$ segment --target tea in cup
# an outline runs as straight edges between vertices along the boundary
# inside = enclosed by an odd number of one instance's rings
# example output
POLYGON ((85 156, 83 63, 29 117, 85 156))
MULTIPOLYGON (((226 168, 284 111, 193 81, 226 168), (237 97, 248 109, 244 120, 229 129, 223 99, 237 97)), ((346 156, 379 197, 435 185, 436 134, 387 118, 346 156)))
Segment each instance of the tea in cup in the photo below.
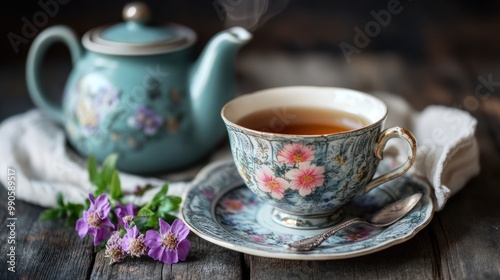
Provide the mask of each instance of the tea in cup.
POLYGON ((413 164, 416 154, 416 141, 412 133, 402 127, 394 127, 382 130, 387 114, 387 107, 382 101, 368 94, 353 90, 341 88, 303 87, 275 88, 241 96, 227 103, 223 108, 221 114, 227 128, 233 157, 238 171, 247 187, 266 203, 274 207, 272 217, 275 222, 288 227, 309 229, 326 227, 336 223, 343 218, 342 207, 355 197, 368 192, 381 184, 404 174, 413 164), (379 163, 383 156, 383 150, 388 140, 395 137, 403 139, 409 145, 407 161, 395 169, 377 177, 373 178, 379 163))

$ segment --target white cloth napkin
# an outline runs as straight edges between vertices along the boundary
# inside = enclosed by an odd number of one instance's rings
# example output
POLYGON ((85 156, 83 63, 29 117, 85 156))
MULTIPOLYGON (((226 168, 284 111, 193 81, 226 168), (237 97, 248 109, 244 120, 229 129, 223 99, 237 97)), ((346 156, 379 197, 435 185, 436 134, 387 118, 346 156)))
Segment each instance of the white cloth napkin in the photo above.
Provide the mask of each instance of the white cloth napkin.
MULTIPOLYGON (((389 113, 385 128, 397 125, 405 127, 412 131, 417 140, 417 158, 414 165, 409 173, 422 178, 429 182, 434 190, 434 200, 437 211, 441 210, 449 198, 465 186, 469 179, 479 174, 480 169, 479 160, 479 149, 475 135, 477 120, 467 112, 459 109, 442 106, 429 106, 421 112, 415 112, 406 101, 395 95, 384 93, 375 93, 374 95, 385 101, 389 109, 389 113)), ((394 156, 399 157, 400 162, 405 161, 406 155, 397 153, 404 147, 404 143, 400 142, 393 143, 389 142, 388 146, 396 147, 394 156)))
MULTIPOLYGON (((92 187, 89 183, 85 161, 75 154, 66 144, 64 133, 61 128, 48 119, 39 110, 33 110, 11 117, 0 124, 0 170, 4 170, 4 176, 0 176, 1 185, 7 186, 6 168, 13 168, 16 172, 17 178, 16 199, 47 207, 56 206, 56 193, 61 192, 66 200, 76 202, 83 202, 92 187)), ((375 94, 387 102, 390 113, 385 127, 400 125, 412 130, 419 143, 417 161, 410 172, 427 180, 434 188, 437 210, 442 209, 449 197, 464 187, 469 179, 479 173, 479 151, 474 135, 476 120, 466 112, 456 109, 439 106, 430 106, 422 112, 414 112, 406 102, 397 96, 386 94, 375 94)), ((165 180, 170 181, 170 194, 181 196, 189 186, 189 181, 201 167, 197 166, 179 174, 169 174, 161 178, 147 178, 121 173, 122 189, 130 192, 140 185, 150 184, 161 187, 165 180)), ((216 162, 230 160, 229 148, 226 146, 215 152, 209 162, 216 162)), ((152 190, 144 196, 143 200, 149 199, 157 190, 152 190)), ((395 147, 398 143, 391 143, 395 147)))
MULTIPOLYGON (((7 187, 7 167, 16 171, 16 199, 25 201, 45 207, 52 207, 57 205, 57 193, 61 192, 65 200, 80 203, 84 201, 93 187, 89 182, 85 159, 76 154, 67 144, 63 130, 40 112, 35 109, 13 116, 0 123, 0 170, 5 170, 5 176, 1 176, 0 182, 7 187)), ((184 171, 165 175, 161 178, 141 177, 121 172, 120 175, 122 191, 133 192, 137 186, 143 186, 149 184, 160 188, 168 179, 169 183, 169 194, 181 196, 191 180, 203 166, 195 166, 184 171)), ((229 150, 215 152, 209 161, 216 161, 229 160, 231 156, 229 150)), ((156 193, 157 189, 153 189, 145 194, 139 202, 146 201, 156 193)))

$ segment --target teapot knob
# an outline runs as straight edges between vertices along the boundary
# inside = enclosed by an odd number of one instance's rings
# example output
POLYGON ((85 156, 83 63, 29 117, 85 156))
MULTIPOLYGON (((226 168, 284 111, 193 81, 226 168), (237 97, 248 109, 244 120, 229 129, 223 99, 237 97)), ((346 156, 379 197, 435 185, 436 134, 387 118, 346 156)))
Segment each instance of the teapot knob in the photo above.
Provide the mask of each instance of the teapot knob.
POLYGON ((140 2, 133 2, 126 5, 125 6, 122 13, 122 16, 125 21, 134 21, 145 22, 149 20, 151 15, 150 11, 149 6, 144 3, 140 2))

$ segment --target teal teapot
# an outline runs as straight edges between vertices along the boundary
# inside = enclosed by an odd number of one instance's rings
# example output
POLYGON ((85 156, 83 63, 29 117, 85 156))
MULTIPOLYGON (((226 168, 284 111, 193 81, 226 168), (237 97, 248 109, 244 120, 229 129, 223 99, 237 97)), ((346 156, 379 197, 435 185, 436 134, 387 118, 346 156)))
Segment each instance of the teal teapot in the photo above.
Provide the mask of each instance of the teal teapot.
POLYGON ((34 41, 29 52, 27 62, 27 82, 30 95, 37 107, 56 122, 64 126, 69 143, 83 156, 92 154, 100 161, 113 152, 119 155, 117 166, 120 170, 133 173, 154 173, 179 169, 193 163, 211 152, 226 134, 224 125, 220 117, 220 110, 235 94, 234 61, 238 49, 252 38, 251 34, 241 27, 233 27, 214 36, 196 61, 191 60, 191 47, 196 41, 196 34, 189 28, 177 24, 153 25, 149 23, 150 12, 147 6, 141 3, 131 3, 124 7, 123 15, 125 22, 90 30, 82 38, 83 49, 73 31, 63 26, 54 26, 43 31, 34 41), (46 50, 55 42, 63 42, 69 47, 73 63, 73 68, 66 83, 61 108, 48 100, 41 85, 44 77, 41 67, 46 50))

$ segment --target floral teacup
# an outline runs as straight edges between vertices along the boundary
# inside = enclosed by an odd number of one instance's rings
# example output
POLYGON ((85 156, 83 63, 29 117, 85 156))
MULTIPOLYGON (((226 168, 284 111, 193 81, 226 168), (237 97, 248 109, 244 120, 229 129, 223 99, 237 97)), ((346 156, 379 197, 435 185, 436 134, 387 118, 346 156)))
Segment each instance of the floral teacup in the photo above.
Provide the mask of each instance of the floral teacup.
POLYGON ((368 192, 374 188, 405 173, 413 164, 416 154, 416 141, 412 133, 401 127, 395 127, 382 130, 387 114, 387 107, 382 101, 370 95, 349 89, 308 87, 284 87, 265 90, 239 97, 226 104, 221 113, 228 131, 232 154, 239 173, 248 187, 266 203, 274 207, 273 220, 279 224, 294 228, 317 228, 326 227, 336 223, 344 217, 341 207, 357 196, 368 192), (269 123, 274 125, 281 121, 283 126, 287 124, 286 115, 278 113, 293 107, 328 109, 344 112, 359 116, 366 120, 366 124, 357 129, 337 133, 314 135, 281 134, 273 132, 256 130, 241 126, 238 122, 244 117, 256 112, 274 109, 278 114, 269 123), (407 161, 392 171, 372 179, 380 161, 383 157, 383 150, 387 141, 395 136, 404 140, 409 144, 407 161))

